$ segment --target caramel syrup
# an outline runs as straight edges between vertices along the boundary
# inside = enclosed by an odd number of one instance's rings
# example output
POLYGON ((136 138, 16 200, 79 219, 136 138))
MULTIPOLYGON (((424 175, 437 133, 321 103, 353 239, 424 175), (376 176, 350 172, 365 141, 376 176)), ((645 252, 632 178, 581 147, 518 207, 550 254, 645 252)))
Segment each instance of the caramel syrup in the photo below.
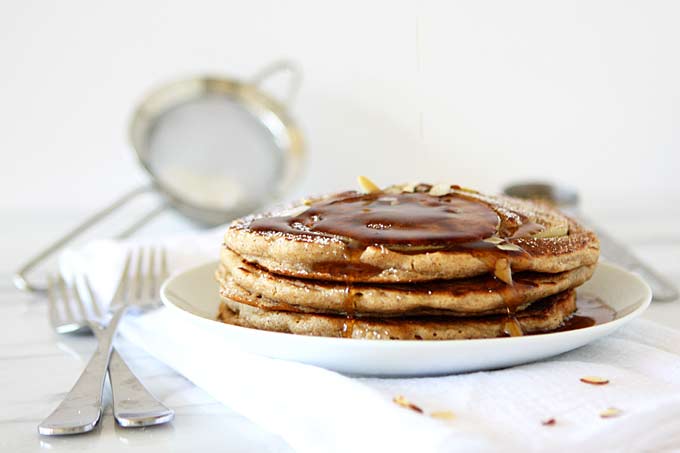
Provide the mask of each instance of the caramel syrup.
MULTIPOLYGON (((598 297, 586 294, 581 294, 577 293, 576 300, 576 311, 568 318, 564 321, 562 325, 554 329, 541 332, 534 332, 529 335, 535 335, 576 330, 610 322, 617 318, 617 312, 598 297)), ((513 313, 512 317, 508 316, 503 324, 503 330, 506 336, 518 336, 525 335, 517 318, 513 313)), ((535 308, 539 308, 542 302, 537 302, 535 308)))
POLYGON ((343 308, 345 312, 345 319, 343 323, 342 334, 343 338, 352 338, 356 316, 356 307, 351 280, 345 280, 345 288, 343 300, 343 308))
MULTIPOLYGON (((305 240, 343 240, 346 244, 346 255, 336 261, 317 262, 312 269, 316 274, 326 274, 328 279, 362 281, 381 272, 380 268, 361 262, 360 257, 367 246, 378 246, 403 254, 416 254, 440 251, 461 251, 475 255, 492 272, 499 257, 505 257, 526 253, 522 250, 501 250, 485 239, 497 234, 507 238, 515 238, 540 231, 544 227, 529 221, 519 214, 508 216, 502 225, 498 214, 485 203, 456 192, 443 196, 432 196, 425 192, 403 193, 394 194, 382 192, 369 194, 360 194, 356 192, 345 192, 314 203, 305 211, 294 215, 254 218, 247 227, 252 231, 266 233, 281 233, 305 240)), ((421 185, 423 190, 429 190, 427 185, 421 185)))
POLYGON ((560 332, 581 329, 608 322, 614 320, 617 315, 616 311, 599 298, 591 295, 577 293, 577 298, 576 302, 577 308, 576 312, 559 327, 549 332, 560 332))
MULTIPOLYGON (((424 282, 376 283, 367 284, 348 279, 343 282, 345 286, 342 307, 345 314, 354 312, 355 316, 362 316, 356 313, 356 302, 365 288, 384 288, 407 294, 448 296, 459 296, 477 292, 482 293, 491 292, 500 294, 509 313, 515 313, 518 308, 527 302, 526 291, 540 285, 542 274, 530 271, 524 271, 513 276, 513 285, 509 285, 492 275, 483 275, 461 279, 451 280, 437 280, 424 282)), ((318 280, 311 280, 315 286, 333 290, 338 286, 337 282, 318 280)), ((287 311, 298 311, 293 305, 280 303, 276 309, 287 311)), ((259 269, 264 272, 269 272, 256 263, 248 263, 248 265, 259 269)), ((294 281, 295 277, 281 275, 277 278, 294 281)), ((423 314, 414 312, 410 314, 401 314, 398 316, 419 316, 423 314)), ((244 267, 240 267, 241 271, 250 272, 244 267)))
MULTIPOLYGON (((367 246, 379 246, 403 253, 423 253, 442 250, 463 250, 473 254, 486 264, 490 271, 494 271, 497 258, 527 252, 498 249, 495 245, 483 240, 497 234, 510 238, 526 236, 542 230, 544 226, 526 221, 525 217, 518 214, 509 217, 501 227, 501 218, 490 206, 481 201, 456 192, 441 196, 434 196, 427 193, 432 186, 420 183, 415 192, 389 193, 383 192, 364 194, 353 192, 345 192, 315 203, 304 211, 295 215, 254 218, 248 227, 252 231, 282 233, 304 238, 325 238, 340 239, 346 242, 348 255, 342 260, 317 264, 314 268, 315 272, 343 277, 346 287, 344 305, 347 320, 343 327, 343 336, 351 337, 355 318, 355 303, 352 293, 352 282, 379 273, 382 269, 362 263, 359 256, 367 246)), ((515 315, 516 307, 521 304, 520 292, 515 284, 509 285, 497 281, 493 288, 501 293, 507 308, 506 332, 513 336, 522 334, 521 326, 515 315)))
POLYGON ((390 194, 386 193, 360 194, 353 192, 347 192, 316 203, 300 214, 292 216, 266 217, 254 219, 249 226, 250 230, 268 232, 273 231, 300 236, 343 237, 355 242, 362 246, 375 245, 390 245, 414 247, 434 247, 477 242, 496 233, 500 220, 498 214, 486 204, 454 193, 439 197, 432 196, 425 193, 410 193, 390 194))

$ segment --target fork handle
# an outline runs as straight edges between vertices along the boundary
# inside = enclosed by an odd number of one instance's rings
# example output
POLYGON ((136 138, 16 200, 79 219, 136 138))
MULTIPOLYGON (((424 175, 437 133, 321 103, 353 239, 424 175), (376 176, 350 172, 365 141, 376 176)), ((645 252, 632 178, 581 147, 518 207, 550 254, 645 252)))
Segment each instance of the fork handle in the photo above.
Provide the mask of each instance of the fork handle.
MULTIPOLYGON (((152 395, 130 369, 123 358, 113 346, 108 371, 112 390, 113 408, 114 417, 121 427, 139 427, 157 425, 171 421, 174 417, 174 411, 165 406, 152 395)), ((98 338, 105 329, 97 323, 91 323, 91 328, 98 338)))
POLYGON ((137 427, 157 425, 171 421, 174 416, 174 411, 168 408, 155 398, 143 385, 129 368, 121 356, 120 356, 114 348, 109 365, 109 376, 112 388, 113 400, 113 411, 116 421, 123 427, 137 427))
POLYGON ((102 394, 114 337, 118 325, 127 307, 123 306, 114 313, 110 322, 100 335, 97 349, 91 358, 78 380, 62 402, 38 427, 38 432, 43 435, 66 435, 83 433, 93 430, 101 417, 102 411, 102 394))

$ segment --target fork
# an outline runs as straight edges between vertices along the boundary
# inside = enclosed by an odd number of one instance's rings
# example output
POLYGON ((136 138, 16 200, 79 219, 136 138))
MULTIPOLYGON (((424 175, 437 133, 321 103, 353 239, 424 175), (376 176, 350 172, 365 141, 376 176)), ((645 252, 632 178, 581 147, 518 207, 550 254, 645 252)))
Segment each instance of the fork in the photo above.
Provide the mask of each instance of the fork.
POLYGON ((86 276, 83 280, 88 293, 88 297, 82 297, 76 286, 69 288, 60 276, 54 284, 54 279, 49 279, 48 294, 50 322, 58 333, 93 331, 99 340, 98 348, 78 381, 58 408, 37 427, 40 433, 46 435, 76 434, 93 430, 101 416, 103 386, 109 357, 108 371, 112 388, 114 418, 123 427, 149 426, 167 422, 173 419, 174 412, 155 399, 136 378, 119 355, 113 349, 111 344, 118 322, 130 306, 143 310, 158 306, 158 287, 167 276, 167 262, 165 250, 161 248, 160 271, 156 271, 155 259, 156 253, 154 249, 149 249, 147 272, 143 271, 143 249, 139 249, 137 256, 137 269, 132 283, 129 275, 132 253, 128 253, 116 293, 110 305, 111 320, 107 327, 103 327, 101 313, 86 276), (59 297, 62 302, 61 314, 57 308, 59 297), (89 311, 85 300, 92 302, 89 311))
MULTIPOLYGON (((113 412, 116 420, 122 427, 133 427, 148 426, 165 423, 171 420, 174 412, 161 403, 149 392, 132 372, 114 347, 109 364, 109 378, 112 385, 113 401, 113 412)), ((87 275, 82 275, 82 281, 86 290, 86 296, 81 295, 80 290, 77 285, 67 286, 62 276, 58 276, 55 282, 53 277, 48 278, 48 299, 49 317, 52 327, 59 333, 92 333, 99 336, 104 328, 95 320, 101 318, 101 310, 92 290, 87 275)))

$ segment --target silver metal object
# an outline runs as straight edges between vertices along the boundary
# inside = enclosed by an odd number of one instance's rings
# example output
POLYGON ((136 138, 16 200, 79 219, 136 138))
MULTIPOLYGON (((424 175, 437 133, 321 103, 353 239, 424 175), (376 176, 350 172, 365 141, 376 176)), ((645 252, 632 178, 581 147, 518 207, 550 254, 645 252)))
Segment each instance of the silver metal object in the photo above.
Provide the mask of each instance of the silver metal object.
MULTIPOLYGON (((124 427, 150 426, 165 423, 173 419, 174 412, 159 401, 149 392, 129 368, 114 346, 111 354, 108 371, 112 387, 114 416, 119 424, 124 427)), ((86 276, 83 276, 83 285, 86 289, 83 295, 77 285, 67 286, 63 278, 60 276, 55 279, 49 279, 48 302, 49 319, 54 330, 58 333, 93 333, 99 338, 105 329, 97 320, 102 319, 102 311, 97 302, 86 276)), ((165 252, 161 251, 161 262, 166 263, 165 252)), ((163 264, 160 271, 167 273, 167 264, 163 264)), ((159 275, 157 286, 163 281, 159 275)))
POLYGON ((539 182, 535 183, 520 183, 507 186, 504 190, 505 194, 519 198, 544 200, 555 205, 566 213, 578 219, 595 231, 600 241, 600 247, 604 257, 628 270, 639 273, 648 283, 652 289, 654 301, 669 301, 678 299, 680 295, 672 283, 638 258, 624 245, 596 225, 581 213, 578 207, 579 199, 577 192, 570 188, 539 182))
POLYGON ((85 279, 85 285, 89 294, 85 296, 92 302, 89 304, 90 310, 88 311, 86 307, 88 303, 83 301, 83 297, 75 285, 71 286, 67 285, 62 276, 48 276, 48 290, 47 294, 48 302, 48 313, 50 324, 55 331, 60 334, 83 333, 92 332, 88 319, 101 319, 101 309, 94 299, 89 282, 85 279))
POLYGON ((82 233, 137 197, 152 191, 162 196, 162 204, 129 227, 120 237, 129 235, 170 207, 203 226, 215 226, 252 211, 281 197, 296 180, 301 169, 304 147, 301 132, 287 110, 300 87, 302 75, 298 65, 288 61, 280 61, 266 67, 246 81, 216 76, 202 76, 169 83, 153 91, 142 101, 133 114, 129 130, 130 141, 141 165, 149 175, 152 184, 136 188, 95 214, 22 265, 13 278, 16 288, 33 292, 45 292, 46 286, 29 280, 29 273, 46 259, 82 233), (287 93, 278 99, 264 91, 263 84, 285 74, 288 79, 287 93))
POLYGON ((78 380, 62 402, 38 427, 38 432, 43 435, 66 435, 77 434, 91 431, 101 418, 102 410, 102 393, 112 347, 113 338, 118 324, 124 313, 126 307, 120 307, 114 314, 106 329, 101 334, 97 349, 78 380))
MULTIPOLYGON (((129 275, 131 266, 132 254, 128 254, 118 287, 109 307, 110 321, 106 327, 93 326, 98 332, 98 347, 79 379, 56 410, 39 425, 38 432, 44 435, 66 435, 84 433, 92 430, 101 418, 103 386, 113 347, 113 340, 118 323, 128 309, 144 310, 158 306, 158 287, 167 276, 167 268, 165 253, 161 253, 160 266, 155 265, 156 254, 151 249, 146 272, 143 265, 144 254, 141 248, 137 254, 137 266, 133 277, 129 275)), ((124 388, 122 395, 118 394, 119 404, 114 403, 114 415, 122 426, 141 426, 151 424, 163 423, 172 419, 174 413, 169 410, 158 416, 157 422, 153 423, 151 412, 159 408, 153 400, 148 408, 131 410, 133 404, 149 402, 143 399, 136 401, 142 394, 135 389, 124 388)), ((119 380, 114 383, 114 377, 112 383, 114 395, 126 384, 119 380)))

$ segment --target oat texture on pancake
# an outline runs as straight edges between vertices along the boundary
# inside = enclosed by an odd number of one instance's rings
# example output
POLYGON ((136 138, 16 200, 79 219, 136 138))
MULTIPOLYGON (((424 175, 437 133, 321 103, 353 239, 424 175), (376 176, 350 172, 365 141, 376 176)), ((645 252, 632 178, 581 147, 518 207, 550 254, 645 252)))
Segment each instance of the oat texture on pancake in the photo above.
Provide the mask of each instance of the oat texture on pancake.
POLYGON ((217 277, 223 302, 219 316, 222 321, 249 327, 300 334, 380 339, 439 339, 482 338, 556 329, 577 309, 572 290, 590 278, 599 256, 599 243, 593 232, 549 206, 507 197, 490 196, 452 184, 400 184, 381 189, 365 178, 360 178, 360 189, 306 199, 288 208, 238 219, 226 230, 217 277), (551 322, 538 322, 542 315, 551 322), (391 333, 377 336, 378 331, 391 333))

